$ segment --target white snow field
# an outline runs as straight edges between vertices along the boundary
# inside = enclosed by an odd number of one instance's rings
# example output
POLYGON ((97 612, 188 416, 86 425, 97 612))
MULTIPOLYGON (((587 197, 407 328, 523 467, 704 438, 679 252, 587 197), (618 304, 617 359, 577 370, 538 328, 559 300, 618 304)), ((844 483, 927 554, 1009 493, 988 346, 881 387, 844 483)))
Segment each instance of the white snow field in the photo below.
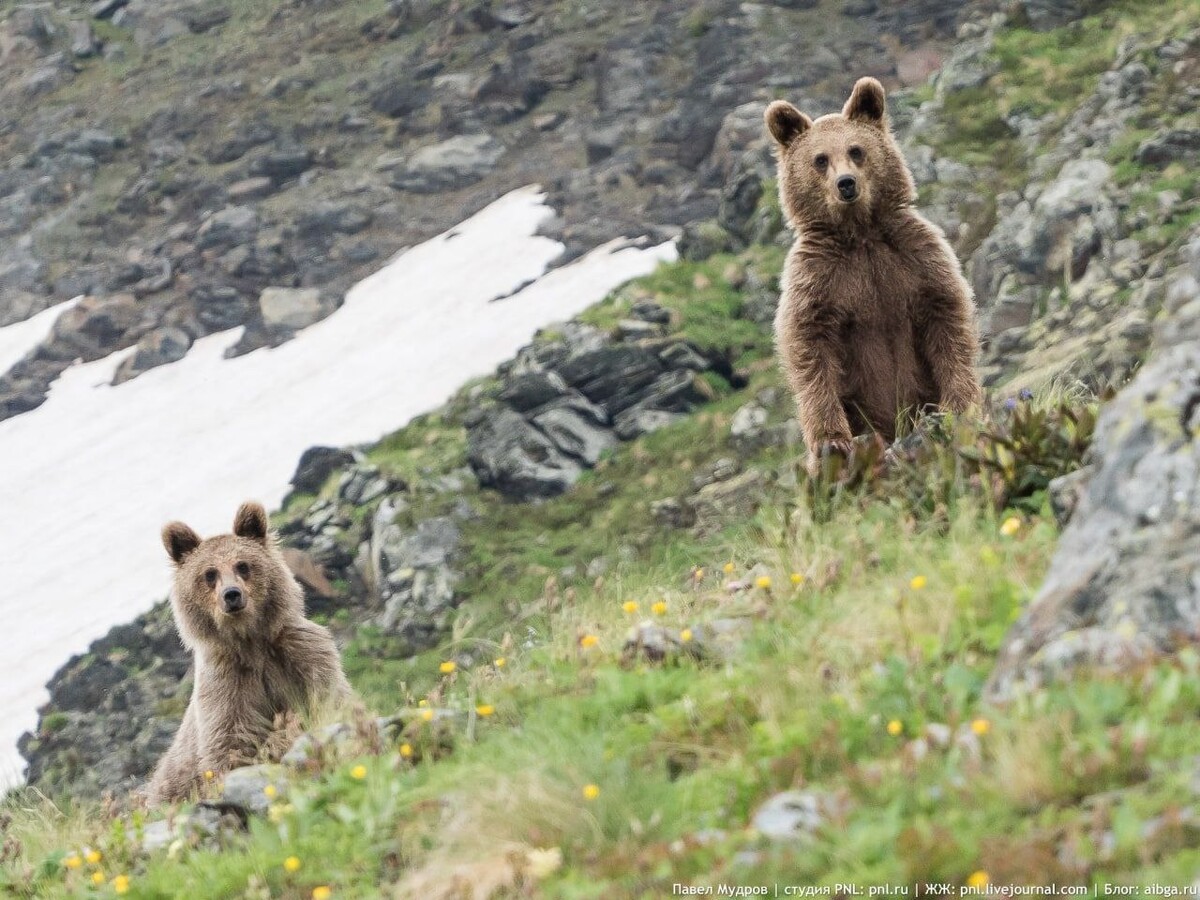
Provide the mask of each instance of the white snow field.
MULTIPOLYGON (((277 507, 302 450, 316 444, 340 446, 373 441, 439 405, 468 379, 489 373, 524 344, 537 328, 575 315, 620 284, 676 257, 673 243, 642 249, 614 243, 547 273, 562 245, 534 232, 553 213, 537 188, 523 188, 502 198, 447 233, 406 251, 352 289, 343 307, 281 347, 226 360, 222 353, 239 339, 240 328, 203 338, 183 359, 113 388, 109 382, 128 350, 69 369, 56 381, 42 407, 0 423, 0 615, 0 787, 18 782, 24 765, 16 751, 17 736, 36 725, 36 709, 47 697, 44 685, 59 666, 117 623, 126 622, 167 595, 170 571, 158 532, 169 519, 182 519, 204 534, 228 532, 237 504, 249 498, 277 507), (533 281, 505 300, 491 301, 533 281)), ((16 361, 47 332, 62 306, 0 331, 0 363, 16 361)))

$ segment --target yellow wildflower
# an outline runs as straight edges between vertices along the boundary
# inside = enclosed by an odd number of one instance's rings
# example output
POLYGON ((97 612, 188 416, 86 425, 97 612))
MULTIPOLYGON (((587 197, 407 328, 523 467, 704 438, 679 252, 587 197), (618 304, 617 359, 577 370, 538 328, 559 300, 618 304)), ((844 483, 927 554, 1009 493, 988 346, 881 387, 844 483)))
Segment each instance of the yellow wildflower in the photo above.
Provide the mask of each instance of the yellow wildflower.
POLYGON ((582 793, 585 799, 590 800, 595 800, 600 794, 600 789, 598 785, 594 784, 588 784, 583 787, 582 793))
POLYGON ((981 870, 973 873, 967 878, 967 885, 973 888, 983 890, 990 882, 990 878, 987 872, 981 870))
POLYGON ((438 670, 443 674, 451 674, 456 670, 457 666, 455 662, 447 660, 441 663, 438 670))
POLYGON ((991 727, 991 723, 988 719, 980 717, 975 719, 971 723, 971 729, 977 736, 983 736, 989 733, 991 727))
POLYGON ((623 610, 628 614, 633 614, 637 612, 639 607, 638 603, 633 600, 626 600, 622 606, 623 610))
POLYGON ((790 582, 795 586, 800 586, 805 580, 805 576, 797 571, 790 574, 790 582))
POLYGON ((731 561, 724 564, 723 568, 723 572, 728 575, 733 573, 735 570, 735 564, 731 561))
POLYGON ((357 780, 362 780, 366 778, 367 774, 367 769, 365 765, 359 764, 351 769, 350 773, 351 777, 357 780))
POLYGON ((82 858, 77 854, 70 854, 63 859, 63 865, 69 869, 78 869, 82 864, 82 858))
POLYGON ((270 799, 273 799, 277 794, 277 790, 273 784, 267 784, 263 789, 264 795, 270 799))
POLYGON ((412 746, 407 743, 402 743, 399 748, 399 752, 402 757, 407 759, 412 757, 414 752, 412 746))
POLYGON ((332 890, 327 886, 322 885, 314 888, 312 892, 312 900, 329 900, 332 896, 332 890))
POLYGON ((494 659, 494 666, 498 668, 503 668, 506 664, 506 658, 502 657, 494 659))
POLYGON ((495 710, 493 705, 487 704, 482 704, 476 707, 477 714, 481 717, 488 717, 494 714, 495 710))
POLYGON ((923 575, 915 575, 910 581, 910 588, 914 590, 921 590, 927 586, 927 578, 923 575))
POLYGON ((693 574, 694 579, 698 582, 703 580, 707 571, 702 567, 698 567, 693 574))
POLYGON ((772 582, 769 576, 764 575, 756 578, 755 585, 758 589, 766 590, 770 589, 772 582))
POLYGON ((215 778, 215 773, 211 770, 206 770, 204 773, 204 778, 207 780, 211 780, 215 778))
POLYGON ((431 709, 424 709, 421 714, 422 719, 427 722, 433 721, 434 717, 434 711, 431 709))
POLYGON ((579 639, 579 645, 583 648, 590 648, 596 646, 598 643, 598 637, 594 635, 588 634, 579 639))
POLYGON ((667 603, 664 601, 658 601, 652 605, 651 609, 654 614, 660 616, 664 615, 667 611, 667 603))
POLYGON ((897 719, 890 720, 886 727, 888 734, 892 736, 897 736, 901 734, 903 730, 903 725, 901 721, 897 719))
POLYGON ((116 894, 122 895, 128 892, 130 885, 130 880, 128 876, 122 874, 115 877, 112 882, 113 889, 116 894))
POLYGON ((680 633, 680 640, 685 643, 692 641, 694 636, 692 630, 689 628, 684 628, 680 633))
POLYGON ((91 875, 91 880, 94 885, 99 886, 105 884, 106 878, 103 872, 98 870, 91 875))
POLYGON ((101 861, 102 857, 100 851, 92 849, 92 850, 87 851, 84 858, 87 863, 91 865, 96 865, 101 861))
POLYGON ((1011 537, 1017 534, 1021 527, 1021 520, 1014 516, 1006 519, 1000 527, 1000 533, 1006 537, 1011 537))
POLYGON ((288 856, 283 863, 283 867, 287 872, 292 873, 298 871, 301 867, 301 860, 295 856, 288 856))

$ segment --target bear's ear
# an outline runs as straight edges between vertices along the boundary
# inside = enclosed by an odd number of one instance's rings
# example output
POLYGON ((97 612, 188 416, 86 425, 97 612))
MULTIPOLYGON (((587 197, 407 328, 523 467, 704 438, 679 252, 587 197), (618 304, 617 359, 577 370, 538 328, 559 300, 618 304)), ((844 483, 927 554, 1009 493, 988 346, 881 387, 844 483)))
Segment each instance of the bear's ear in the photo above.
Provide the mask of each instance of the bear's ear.
POLYGON ((195 550, 201 544, 201 538, 193 529, 181 522, 175 521, 165 526, 162 532, 162 541, 171 559, 176 565, 180 565, 188 554, 195 550))
POLYGON ((850 97, 844 106, 843 115, 848 119, 882 128, 886 118, 886 102, 884 88, 876 78, 864 77, 857 81, 850 97))
POLYGON ((764 117, 766 125, 771 134, 780 146, 786 148, 812 125, 812 120, 787 101, 778 100, 773 102, 767 107, 764 117))
POLYGON ((265 543, 268 535, 269 524, 265 509, 261 504, 253 502, 245 502, 239 508, 235 517, 233 531, 236 536, 265 543))

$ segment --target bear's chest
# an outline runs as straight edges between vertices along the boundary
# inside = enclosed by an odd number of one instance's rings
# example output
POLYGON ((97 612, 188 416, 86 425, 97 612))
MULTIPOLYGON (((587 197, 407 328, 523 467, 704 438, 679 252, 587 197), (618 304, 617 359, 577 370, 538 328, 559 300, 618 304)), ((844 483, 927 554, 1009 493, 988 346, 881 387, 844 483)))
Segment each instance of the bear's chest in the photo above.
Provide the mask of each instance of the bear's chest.
POLYGON ((912 313, 919 299, 920 283, 917 268, 905 254, 883 242, 866 242, 847 251, 838 261, 822 261, 817 277, 827 285, 827 301, 836 310, 846 327, 869 330, 902 331, 910 324, 912 313))

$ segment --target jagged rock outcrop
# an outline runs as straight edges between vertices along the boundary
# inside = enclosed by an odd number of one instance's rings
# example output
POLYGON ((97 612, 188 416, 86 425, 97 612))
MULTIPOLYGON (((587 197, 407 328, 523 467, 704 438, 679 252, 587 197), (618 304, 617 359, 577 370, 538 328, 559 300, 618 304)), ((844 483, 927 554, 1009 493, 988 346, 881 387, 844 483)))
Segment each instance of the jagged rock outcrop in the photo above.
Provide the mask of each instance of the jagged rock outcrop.
POLYGON ((104 791, 125 792, 138 785, 169 746, 188 700, 191 682, 185 681, 191 662, 178 638, 169 607, 164 602, 128 624, 113 629, 84 654, 72 658, 50 682, 50 700, 41 710, 38 730, 21 737, 19 750, 29 762, 27 780, 51 794, 69 793, 76 797, 97 797, 104 791))
POLYGON ((482 486, 494 488, 515 501, 558 495, 571 487, 584 471, 597 465, 603 453, 618 443, 661 428, 712 397, 712 389, 698 375, 709 371, 720 377, 730 376, 728 361, 708 357, 689 344, 664 335, 663 308, 645 302, 632 311, 636 319, 621 324, 615 337, 588 326, 572 324, 563 329, 561 339, 540 342, 523 351, 510 366, 503 368, 497 406, 477 408, 467 420, 469 462, 482 486))
POLYGON ((1185 264, 1173 273, 1163 318, 1156 329, 1153 354, 1134 380, 1102 411, 1093 446, 1093 460, 1078 497, 1046 580, 1005 641, 988 689, 993 697, 1006 698, 1021 687, 1039 686, 1081 668, 1118 670, 1200 641, 1200 399, 1200 234, 1187 246, 1185 264))

